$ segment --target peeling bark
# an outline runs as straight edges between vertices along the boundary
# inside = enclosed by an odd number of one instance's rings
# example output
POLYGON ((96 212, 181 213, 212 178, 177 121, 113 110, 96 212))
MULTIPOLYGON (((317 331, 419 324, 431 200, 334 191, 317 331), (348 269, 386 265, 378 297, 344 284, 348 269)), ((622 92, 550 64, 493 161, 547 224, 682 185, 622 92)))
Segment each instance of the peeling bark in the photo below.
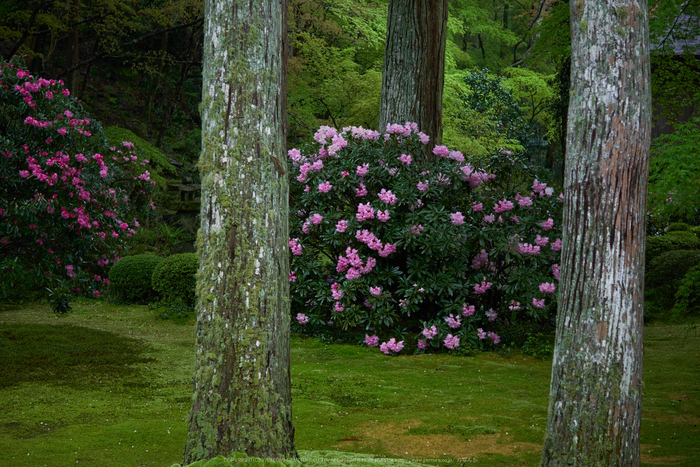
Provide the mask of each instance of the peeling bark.
POLYGON ((382 86, 379 117, 379 131, 384 131, 387 124, 411 122, 416 122, 420 130, 431 137, 431 145, 440 144, 442 136, 442 100, 444 84, 444 75, 448 9, 447 0, 390 0, 389 5, 385 55, 382 76, 382 86))
POLYGON ((285 96, 286 2, 282 0, 206 0, 205 5, 205 41, 204 45, 202 153, 200 163, 202 186, 201 228, 197 239, 200 264, 197 280, 197 337, 193 396, 184 459, 185 464, 222 455, 226 456, 235 451, 262 458, 296 457, 291 407, 289 336, 288 182, 285 173, 285 96))
POLYGON ((647 179, 651 123, 651 101, 647 4, 645 0, 601 1, 595 2, 571 1, 572 58, 571 94, 568 118, 561 285, 548 417, 541 466, 639 466, 639 433, 642 403, 643 286, 647 179))

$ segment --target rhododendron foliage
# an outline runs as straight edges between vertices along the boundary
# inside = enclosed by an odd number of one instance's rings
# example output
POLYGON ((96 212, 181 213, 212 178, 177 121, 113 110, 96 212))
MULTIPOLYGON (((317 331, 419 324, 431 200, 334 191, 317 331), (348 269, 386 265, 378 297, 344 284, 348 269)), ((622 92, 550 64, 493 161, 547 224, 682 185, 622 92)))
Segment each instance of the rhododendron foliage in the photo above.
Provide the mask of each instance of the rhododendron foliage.
POLYGON ((515 155, 497 154, 485 165, 445 146, 435 146, 433 160, 425 157, 427 138, 412 123, 389 125, 383 134, 353 127, 338 130, 323 126, 313 137, 317 144, 289 151, 291 208, 290 231, 291 262, 297 278, 291 285, 294 316, 299 312, 312 319, 298 331, 307 333, 344 332, 385 353, 446 351, 460 352, 499 345, 511 325, 520 321, 550 323, 556 310, 556 295, 552 289, 558 275, 559 250, 560 226, 561 201, 539 175, 531 174, 531 164, 515 155), (322 216, 323 222, 314 227, 314 215, 322 216), (307 184, 320 189, 305 190, 307 184))
POLYGON ((26 71, 20 60, 0 61, 0 186, 0 270, 3 278, 0 282, 0 300, 21 283, 35 290, 50 290, 50 302, 56 311, 66 311, 69 294, 76 293, 99 296, 99 289, 106 284, 107 268, 123 254, 124 244, 139 226, 139 219, 146 215, 142 208, 150 209, 153 182, 147 169, 148 161, 139 159, 131 142, 124 142, 118 147, 108 147, 100 124, 90 119, 77 101, 71 97, 61 81, 38 78, 26 71))

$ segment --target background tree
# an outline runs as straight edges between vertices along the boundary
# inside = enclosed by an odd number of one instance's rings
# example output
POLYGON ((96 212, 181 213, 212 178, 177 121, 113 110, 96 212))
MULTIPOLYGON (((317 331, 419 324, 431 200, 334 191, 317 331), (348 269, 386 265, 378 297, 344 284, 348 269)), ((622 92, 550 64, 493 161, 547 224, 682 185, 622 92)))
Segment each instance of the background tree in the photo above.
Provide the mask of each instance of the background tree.
POLYGON ((249 2, 228 0, 206 2, 205 10, 203 129, 201 166, 202 182, 201 227, 198 242, 200 261, 197 290, 198 317, 193 400, 184 457, 184 464, 238 451, 256 457, 295 457, 291 406, 289 341, 288 187, 285 158, 285 49, 286 3, 276 0, 249 2))
POLYGON ((382 89, 379 113, 379 128, 383 131, 388 124, 408 121, 417 123, 420 130, 434 138, 432 143, 440 145, 442 138, 442 95, 443 95, 448 6, 447 0, 434 1, 422 0, 391 0, 389 4, 385 52, 382 77, 382 89))
POLYGON ((572 74, 567 141, 561 287, 548 417, 542 457, 542 466, 575 465, 638 465, 642 399, 643 288, 647 173, 651 123, 651 94, 647 6, 645 1, 630 0, 622 3, 610 1, 571 3, 572 74))

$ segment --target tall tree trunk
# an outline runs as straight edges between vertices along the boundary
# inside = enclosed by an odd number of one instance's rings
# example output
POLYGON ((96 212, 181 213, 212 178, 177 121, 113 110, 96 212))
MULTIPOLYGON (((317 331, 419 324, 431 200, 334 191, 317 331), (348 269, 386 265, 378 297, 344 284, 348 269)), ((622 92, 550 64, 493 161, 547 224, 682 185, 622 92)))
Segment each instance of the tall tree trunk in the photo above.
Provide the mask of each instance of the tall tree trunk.
POLYGON ((388 124, 410 121, 418 124, 419 129, 431 137, 433 144, 440 144, 442 137, 442 99, 443 95, 448 4, 447 0, 390 0, 389 5, 385 55, 382 76, 382 86, 379 116, 379 130, 383 132, 388 124))
POLYGON ((296 456, 291 406, 289 340, 288 184, 285 161, 286 19, 286 0, 206 0, 205 5, 205 33, 203 75, 203 110, 201 171, 202 185, 201 227, 197 240, 200 259, 197 290, 197 337, 193 396, 184 459, 186 463, 242 451, 251 456, 280 458, 296 456))
POLYGON ((564 203, 564 243, 562 252, 561 287, 548 417, 541 466, 635 466, 639 464, 639 433, 642 403, 643 288, 645 237, 646 193, 651 123, 651 101, 647 4, 645 0, 601 0, 596 2, 571 2, 572 58, 572 78, 568 125, 564 203))
MULTIPOLYGON (((79 47, 80 43, 79 38, 79 0, 72 0, 70 9, 71 13, 71 18, 75 23, 72 28, 71 35, 71 69, 79 64, 79 47)), ((72 96, 77 97, 78 86, 77 85, 79 75, 79 71, 76 69, 67 75, 67 86, 72 96)))

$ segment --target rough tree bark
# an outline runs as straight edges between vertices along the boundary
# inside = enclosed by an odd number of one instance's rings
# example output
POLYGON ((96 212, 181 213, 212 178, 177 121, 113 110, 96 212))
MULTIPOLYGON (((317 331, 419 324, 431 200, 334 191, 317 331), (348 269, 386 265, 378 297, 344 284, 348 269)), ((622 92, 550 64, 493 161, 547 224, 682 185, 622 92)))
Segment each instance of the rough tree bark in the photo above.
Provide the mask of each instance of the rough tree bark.
POLYGON ((642 393, 643 280, 644 268, 646 195, 651 122, 651 102, 647 2, 643 0, 571 1, 572 75, 567 142, 564 213, 564 234, 559 307, 548 417, 541 466, 634 466, 639 464, 639 431, 641 419, 642 393))
POLYGON ((193 396, 184 457, 185 463, 241 451, 255 457, 295 457, 290 385, 289 330, 288 188, 285 147, 285 94, 286 0, 206 0, 205 5, 205 41, 204 46, 202 155, 200 161, 202 184, 201 228, 197 240, 200 259, 197 288, 197 337, 193 396))
POLYGON ((388 22, 382 78, 382 86, 379 116, 379 130, 383 132, 388 124, 410 121, 418 124, 419 129, 430 136, 433 144, 440 144, 442 137, 442 98, 443 94, 448 8, 448 0, 390 0, 388 11, 388 22))

